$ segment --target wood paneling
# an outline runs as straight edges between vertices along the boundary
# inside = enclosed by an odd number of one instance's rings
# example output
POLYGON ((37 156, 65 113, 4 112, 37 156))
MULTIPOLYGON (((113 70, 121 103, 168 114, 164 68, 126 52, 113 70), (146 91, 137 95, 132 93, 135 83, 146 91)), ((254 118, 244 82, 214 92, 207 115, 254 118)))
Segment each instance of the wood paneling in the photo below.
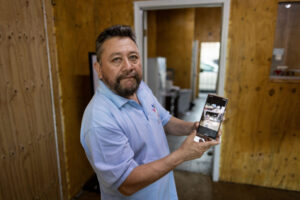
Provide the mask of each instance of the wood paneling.
POLYGON ((148 56, 149 58, 153 57, 157 57, 156 47, 157 45, 157 40, 156 15, 156 11, 148 11, 147 14, 147 38, 148 52, 148 56))
POLYGON ((92 174, 92 170, 86 158, 79 139, 81 118, 85 107, 89 101, 90 95, 90 89, 88 57, 88 52, 93 50, 93 42, 95 37, 95 27, 94 14, 97 10, 92 6, 94 2, 90 1, 83 2, 79 1, 68 2, 66 1, 57 1, 54 7, 55 19, 58 65, 58 69, 61 83, 61 103, 62 109, 61 113, 63 121, 64 146, 67 188, 68 188, 67 195, 69 199, 77 193, 78 193, 85 182, 92 174), (81 15, 76 14, 81 12, 81 15))
MULTIPOLYGON (((294 159, 293 154, 299 152, 299 148, 295 145, 299 138, 299 127, 296 116, 299 112, 297 105, 299 101, 299 85, 269 82, 270 59, 272 53, 276 16, 276 1, 267 0, 263 4, 258 0, 250 1, 232 0, 229 34, 229 42, 227 60, 226 94, 230 99, 229 107, 227 113, 227 119, 224 124, 220 178, 223 180, 284 188, 299 189, 299 183, 295 181, 299 174, 299 158, 294 159), (286 168, 286 156, 292 169, 286 168), (275 152, 271 157, 265 152, 275 152), (290 120, 286 116, 291 113, 290 120), (265 166, 268 162, 272 167, 265 166), (285 117, 280 121, 281 116, 285 117)), ((79 141, 79 133, 82 114, 84 109, 90 98, 90 88, 88 62, 88 51, 94 51, 94 42, 98 34, 105 28, 114 24, 124 24, 133 25, 133 0, 116 0, 104 1, 98 0, 76 1, 54 1, 56 36, 58 56, 58 70, 61 81, 61 88, 62 114, 65 141, 64 148, 67 159, 66 163, 69 197, 77 193, 92 173, 79 141)), ((183 49, 191 55, 192 43, 185 45, 177 45, 176 48, 168 47, 174 51, 178 48, 183 49)), ((179 19, 175 21, 190 24, 192 20, 187 14, 185 19, 179 19)), ((190 76, 190 72, 185 70, 178 72, 181 77, 190 76)), ((183 81, 182 87, 189 87, 190 81, 183 81)), ((191 58, 183 62, 190 68, 191 58)), ((173 33, 184 32, 183 30, 177 29, 173 33)), ((187 34, 194 33, 192 27, 187 34)), ((174 65, 168 61, 168 68, 174 65)), ((174 23, 175 19, 168 21, 174 23)), ((181 83, 181 79, 176 81, 181 83)))
POLYGON ((61 112, 63 123, 64 150, 65 156, 65 164, 68 193, 69 199, 79 192, 84 183, 89 179, 93 172, 86 158, 80 142, 80 127, 83 112, 91 97, 90 94, 91 90, 90 85, 88 52, 95 52, 95 41, 98 35, 103 29, 116 24, 124 24, 133 25, 133 0, 118 0, 106 1, 98 0, 74 1, 55 1, 54 10, 55 21, 58 64, 58 68, 61 90, 61 94, 60 98, 62 108, 61 112))
POLYGON ((300 87, 299 83, 274 83, 269 80, 269 76, 275 29, 277 10, 277 2, 272 0, 267 0, 262 4, 260 0, 246 1, 232 0, 230 17, 225 90, 225 94, 229 99, 229 103, 223 128, 222 146, 221 147, 220 179, 226 181, 251 184, 284 189, 296 190, 300 191, 300 148, 299 144, 300 138, 300 125, 299 121, 300 111, 300 94, 299 96, 300 87))
POLYGON ((222 7, 206 7, 202 8, 196 8, 195 11, 195 39, 199 40, 199 42, 220 42, 221 30, 222 11, 222 7))
POLYGON ((0 199, 59 199, 59 186, 55 143, 53 118, 50 88, 48 58, 47 52, 43 10, 43 1, 11 1, 1 0, 0 15, 0 116, 0 137, 1 155, 0 164, 1 168, 0 177, 0 199))
MULTIPOLYGON (((197 69, 198 75, 200 72, 200 61, 201 43, 204 42, 221 42, 220 38, 221 36, 221 28, 222 12, 222 8, 220 7, 215 7, 207 8, 209 7, 205 7, 203 8, 196 8, 195 13, 195 29, 194 40, 198 40, 199 42, 198 56, 197 63, 197 69)), ((197 76, 196 92, 199 90, 199 76, 197 76)), ((198 96, 198 92, 195 93, 196 96, 198 96)))
POLYGON ((59 160, 61 180, 62 198, 64 199, 68 199, 68 189, 67 180, 66 176, 67 176, 66 162, 66 158, 64 148, 64 137, 62 109, 61 86, 59 76, 59 71, 58 67, 56 39, 53 8, 54 1, 44 1, 45 5, 47 25, 47 29, 49 45, 49 49, 51 69, 52 80, 53 92, 54 107, 55 111, 56 127, 59 156, 59 160))
POLYGON ((191 70, 192 44, 194 37, 194 30, 195 8, 187 8, 189 9, 184 9, 162 10, 156 11, 157 27, 156 46, 156 50, 157 56, 166 57, 167 59, 167 67, 175 69, 174 81, 174 85, 180 86, 182 88, 190 88, 191 70))

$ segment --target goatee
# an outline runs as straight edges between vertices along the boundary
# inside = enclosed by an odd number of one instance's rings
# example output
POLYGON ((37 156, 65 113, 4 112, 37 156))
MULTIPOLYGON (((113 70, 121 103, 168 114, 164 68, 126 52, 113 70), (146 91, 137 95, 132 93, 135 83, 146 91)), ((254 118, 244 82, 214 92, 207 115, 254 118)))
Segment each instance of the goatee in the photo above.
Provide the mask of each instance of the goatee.
POLYGON ((117 77, 116 81, 114 82, 108 81, 110 80, 106 78, 108 77, 103 76, 103 81, 116 93, 120 96, 127 98, 133 95, 137 90, 140 84, 141 80, 141 78, 137 72, 132 71, 130 72, 126 72, 117 77), (124 87, 121 85, 121 81, 124 79, 129 78, 129 77, 134 79, 135 84, 134 82, 130 87, 124 87))

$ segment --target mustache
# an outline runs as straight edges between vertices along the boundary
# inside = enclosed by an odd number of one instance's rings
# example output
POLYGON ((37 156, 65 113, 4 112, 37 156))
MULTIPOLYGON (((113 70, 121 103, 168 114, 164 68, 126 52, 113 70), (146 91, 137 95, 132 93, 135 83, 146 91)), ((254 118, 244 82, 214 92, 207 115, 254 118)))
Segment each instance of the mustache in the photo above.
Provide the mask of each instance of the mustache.
POLYGON ((127 78, 131 77, 135 79, 137 81, 139 80, 139 76, 138 75, 135 71, 130 71, 132 72, 128 71, 123 73, 119 76, 118 75, 117 81, 119 84, 121 80, 127 78))

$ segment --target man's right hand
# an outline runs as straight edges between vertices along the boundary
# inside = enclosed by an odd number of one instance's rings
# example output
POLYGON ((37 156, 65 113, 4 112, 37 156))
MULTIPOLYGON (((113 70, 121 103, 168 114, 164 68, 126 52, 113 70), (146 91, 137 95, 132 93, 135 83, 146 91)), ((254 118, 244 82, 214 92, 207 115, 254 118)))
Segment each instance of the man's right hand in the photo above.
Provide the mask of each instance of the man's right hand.
POLYGON ((149 185, 162 177, 172 170, 177 166, 183 162, 201 157, 205 151, 209 149, 212 146, 216 145, 220 143, 218 136, 216 140, 201 142, 195 142, 194 138, 196 135, 196 130, 193 130, 183 143, 180 148, 165 157, 155 161, 145 164, 139 166, 133 169, 131 173, 118 189, 123 194, 128 196, 149 185))
POLYGON ((208 140, 204 142, 196 142, 195 143, 194 138, 196 135, 196 130, 194 130, 186 139, 182 144, 180 148, 177 150, 183 161, 187 161, 195 159, 201 157, 205 151, 206 151, 212 146, 214 146, 220 144, 220 142, 219 135, 216 140, 208 140))

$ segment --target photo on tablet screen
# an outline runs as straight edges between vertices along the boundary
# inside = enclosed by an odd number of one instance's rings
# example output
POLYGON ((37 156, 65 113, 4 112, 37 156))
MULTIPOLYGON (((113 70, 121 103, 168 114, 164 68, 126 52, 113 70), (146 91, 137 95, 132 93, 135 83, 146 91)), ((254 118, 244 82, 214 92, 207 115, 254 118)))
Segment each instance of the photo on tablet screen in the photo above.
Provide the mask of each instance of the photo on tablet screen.
POLYGON ((227 103, 227 99, 225 98, 214 95, 209 94, 207 97, 203 112, 200 121, 197 133, 201 135, 199 136, 206 136, 215 139, 216 137, 222 122, 225 111, 225 110, 227 103))

